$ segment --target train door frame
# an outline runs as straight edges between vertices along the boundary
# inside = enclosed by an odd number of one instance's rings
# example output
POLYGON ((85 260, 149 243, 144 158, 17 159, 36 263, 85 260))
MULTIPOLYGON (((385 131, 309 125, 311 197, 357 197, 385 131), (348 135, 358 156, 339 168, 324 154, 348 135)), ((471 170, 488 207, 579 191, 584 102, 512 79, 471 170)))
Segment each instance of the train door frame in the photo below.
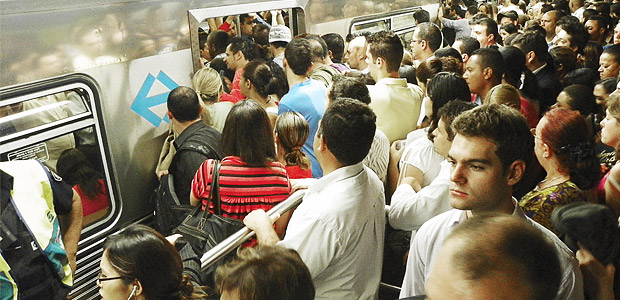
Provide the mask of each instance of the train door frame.
MULTIPOLYGON (((8 158, 9 154, 22 150, 27 149, 51 139, 87 128, 93 128, 103 168, 103 174, 110 202, 110 210, 106 215, 83 228, 79 242, 78 261, 78 268, 74 282, 74 286, 78 288, 89 287, 88 283, 96 280, 93 274, 98 272, 98 266, 102 250, 100 245, 117 224, 122 212, 122 204, 111 159, 108 138, 102 116, 100 88, 93 78, 85 74, 74 73, 37 81, 8 87, 0 89, 0 108, 64 92, 72 91, 77 93, 85 106, 86 111, 66 118, 3 136, 0 136, 0 152, 8 158)), ((94 288, 90 286, 91 293, 94 288)))
MULTIPOLYGON (((230 15, 237 15, 236 22, 239 27, 239 19, 238 15, 243 14, 287 8, 289 15, 294 18, 289 22, 291 31, 294 35, 305 32, 305 13, 299 0, 283 0, 272 2, 261 2, 250 5, 245 4, 241 4, 218 7, 194 9, 190 9, 188 13, 190 33, 190 40, 192 52, 192 60, 194 63, 194 72, 203 67, 200 64, 200 53, 198 32, 198 28, 202 21, 206 19, 220 17, 230 15)), ((240 35, 240 31, 236 34, 240 35)))

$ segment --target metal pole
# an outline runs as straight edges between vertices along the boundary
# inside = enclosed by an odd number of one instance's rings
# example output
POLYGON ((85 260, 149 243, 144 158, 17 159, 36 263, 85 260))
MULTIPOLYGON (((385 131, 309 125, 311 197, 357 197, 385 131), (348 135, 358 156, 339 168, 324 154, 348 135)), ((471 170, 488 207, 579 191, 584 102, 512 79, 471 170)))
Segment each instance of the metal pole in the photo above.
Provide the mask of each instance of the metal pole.
MULTIPOLYGON (((201 258, 201 269, 204 271, 237 247, 250 238, 254 236, 255 233, 246 227, 244 227, 234 234, 227 238, 205 253, 201 258)), ((281 215, 300 204, 306 192, 305 190, 299 190, 290 196, 284 201, 274 207, 267 212, 267 215, 271 216, 275 214, 281 215)))

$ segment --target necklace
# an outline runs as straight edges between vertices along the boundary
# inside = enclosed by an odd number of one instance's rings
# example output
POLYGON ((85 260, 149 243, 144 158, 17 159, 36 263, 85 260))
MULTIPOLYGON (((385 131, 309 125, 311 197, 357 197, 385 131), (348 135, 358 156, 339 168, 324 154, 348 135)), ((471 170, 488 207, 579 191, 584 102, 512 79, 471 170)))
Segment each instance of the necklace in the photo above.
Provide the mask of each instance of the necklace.
POLYGON ((559 184, 570 179, 566 177, 569 177, 566 175, 559 175, 561 176, 557 176, 550 179, 545 179, 538 183, 540 184, 537 185, 537 189, 541 189, 554 185, 559 184), (559 179, 563 179, 562 181, 558 181, 557 183, 555 182, 559 179), (556 184, 551 184, 554 183, 556 184))

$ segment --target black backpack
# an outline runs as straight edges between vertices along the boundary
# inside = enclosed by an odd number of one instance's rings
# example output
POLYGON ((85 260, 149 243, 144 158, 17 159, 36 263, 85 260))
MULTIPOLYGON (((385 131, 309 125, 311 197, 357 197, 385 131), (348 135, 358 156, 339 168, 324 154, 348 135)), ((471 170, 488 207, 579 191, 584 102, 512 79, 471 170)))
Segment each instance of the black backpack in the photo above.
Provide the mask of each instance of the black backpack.
MULTIPOLYGON (((151 201, 155 208, 155 218, 156 230, 165 236, 172 234, 172 230, 180 225, 187 216, 192 211, 193 207, 186 204, 181 204, 175 191, 173 175, 168 174, 161 177, 159 185, 152 194, 151 201)), ((212 153, 217 153, 214 148, 209 145, 201 144, 191 140, 183 144, 176 152, 178 154, 183 151, 192 151, 203 155, 206 161, 212 153)), ((174 164, 175 158, 170 165, 174 164)))
POLYGON ((192 211, 193 207, 189 205, 185 205, 181 204, 175 192, 174 182, 172 174, 168 174, 161 177, 159 186, 157 187, 152 195, 151 200, 155 206, 155 216, 156 230, 165 236, 170 235, 173 229, 179 226, 189 213, 192 211))

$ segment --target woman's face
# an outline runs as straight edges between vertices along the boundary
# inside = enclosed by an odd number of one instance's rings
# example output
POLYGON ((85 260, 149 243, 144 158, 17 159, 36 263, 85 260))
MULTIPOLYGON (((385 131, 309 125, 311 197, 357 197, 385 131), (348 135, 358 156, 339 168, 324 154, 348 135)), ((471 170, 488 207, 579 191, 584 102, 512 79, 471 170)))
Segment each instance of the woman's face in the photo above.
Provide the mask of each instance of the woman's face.
POLYGON ((598 84, 594 86, 593 95, 595 96, 596 104, 604 108, 606 100, 609 96, 610 95, 606 93, 604 86, 602 84, 598 84))
POLYGON ((240 77, 240 88, 242 93, 245 97, 249 97, 250 88, 249 87, 249 83, 242 74, 240 77))
POLYGON ((504 30, 502 28, 499 33, 502 38, 502 40, 505 40, 510 34, 504 30))
POLYGON ((99 291, 100 295, 103 300, 113 300, 120 299, 125 300, 129 297, 132 292, 133 285, 124 283, 123 278, 120 278, 120 274, 116 270, 111 264, 108 259, 108 253, 105 249, 100 264, 101 271, 100 276, 98 281, 99 291))
POLYGON ((533 132, 535 143, 534 148, 534 152, 538 160, 538 161, 542 163, 544 156, 543 158, 544 152, 544 143, 542 140, 541 132, 544 127, 547 124, 548 120, 544 116, 537 125, 533 132))
POLYGON ((569 104, 571 99, 569 95, 565 92, 563 91, 557 96, 556 103, 552 106, 555 107, 560 107, 572 110, 574 109, 569 104))
POLYGON ((620 145, 620 120, 616 119, 610 113, 608 109, 606 112, 606 117, 602 120, 600 124, 602 128, 601 131, 601 140, 604 144, 608 145, 617 149, 620 145))

